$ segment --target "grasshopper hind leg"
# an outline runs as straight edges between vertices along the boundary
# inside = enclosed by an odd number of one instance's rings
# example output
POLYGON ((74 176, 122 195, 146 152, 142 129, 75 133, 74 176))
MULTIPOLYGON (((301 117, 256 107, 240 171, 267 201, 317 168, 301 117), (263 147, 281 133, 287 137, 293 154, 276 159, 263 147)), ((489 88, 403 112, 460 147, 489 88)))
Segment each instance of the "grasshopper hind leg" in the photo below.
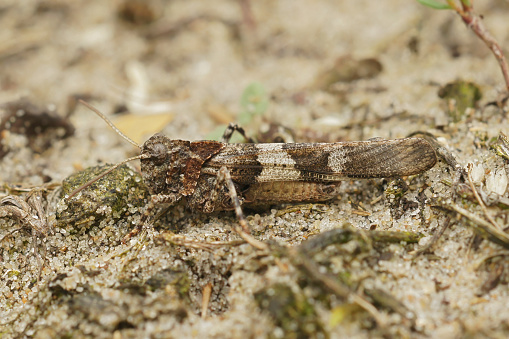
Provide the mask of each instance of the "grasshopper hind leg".
POLYGON ((203 176, 199 181, 194 194, 188 199, 188 204, 191 209, 200 211, 206 213, 210 213, 215 211, 230 210, 234 210, 239 223, 232 225, 235 232, 248 243, 258 249, 266 249, 267 245, 251 236, 248 224, 241 207, 243 199, 238 194, 239 188, 232 180, 229 170, 225 167, 221 167, 216 176, 203 176))

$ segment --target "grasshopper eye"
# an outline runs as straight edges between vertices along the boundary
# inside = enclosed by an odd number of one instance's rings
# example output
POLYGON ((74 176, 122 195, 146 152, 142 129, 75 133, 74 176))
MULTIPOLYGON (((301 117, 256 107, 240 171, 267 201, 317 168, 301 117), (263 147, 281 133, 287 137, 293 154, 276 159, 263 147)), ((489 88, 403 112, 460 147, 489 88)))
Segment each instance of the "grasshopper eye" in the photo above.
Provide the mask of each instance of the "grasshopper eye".
POLYGON ((157 165, 163 164, 166 160, 168 153, 168 147, 161 143, 155 143, 148 148, 148 153, 153 162, 157 165))

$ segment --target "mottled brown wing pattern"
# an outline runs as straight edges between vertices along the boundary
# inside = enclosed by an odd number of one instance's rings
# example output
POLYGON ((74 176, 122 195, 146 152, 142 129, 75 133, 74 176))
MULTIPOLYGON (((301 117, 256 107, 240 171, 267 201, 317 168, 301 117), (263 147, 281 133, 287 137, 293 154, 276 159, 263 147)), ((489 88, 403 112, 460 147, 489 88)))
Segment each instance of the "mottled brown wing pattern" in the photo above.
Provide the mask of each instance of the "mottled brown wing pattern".
POLYGON ((224 148, 205 162, 202 168, 202 173, 215 175, 219 169, 224 166, 230 171, 233 181, 242 184, 252 184, 258 182, 296 181, 331 182, 344 180, 350 178, 373 178, 406 176, 420 173, 434 166, 437 160, 435 152, 431 145, 425 140, 420 138, 405 138, 392 140, 378 140, 331 143, 291 143, 269 144, 226 144, 224 148))

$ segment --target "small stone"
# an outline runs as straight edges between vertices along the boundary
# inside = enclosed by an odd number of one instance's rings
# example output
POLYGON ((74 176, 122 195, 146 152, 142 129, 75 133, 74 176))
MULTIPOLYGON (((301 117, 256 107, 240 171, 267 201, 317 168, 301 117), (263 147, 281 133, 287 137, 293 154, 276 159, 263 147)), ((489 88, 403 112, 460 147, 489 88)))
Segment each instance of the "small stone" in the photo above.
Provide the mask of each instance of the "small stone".
POLYGON ((74 230, 70 233, 79 232, 77 228, 84 227, 90 223, 99 224, 102 219, 107 218, 120 219, 131 213, 130 206, 140 207, 144 205, 148 196, 148 191, 141 179, 141 175, 126 165, 120 166, 113 171, 76 194, 70 199, 66 199, 73 191, 108 169, 112 165, 103 165, 89 168, 72 175, 64 180, 62 186, 62 198, 58 204, 56 216, 57 220, 57 226, 69 230, 74 230))
POLYGON ((488 194, 495 193, 499 195, 504 195, 507 189, 508 179, 506 171, 502 168, 490 173, 486 178, 486 187, 488 194))
POLYGON ((478 184, 482 183, 485 177, 485 170, 482 164, 481 163, 477 163, 472 165, 471 176, 474 183, 478 184))

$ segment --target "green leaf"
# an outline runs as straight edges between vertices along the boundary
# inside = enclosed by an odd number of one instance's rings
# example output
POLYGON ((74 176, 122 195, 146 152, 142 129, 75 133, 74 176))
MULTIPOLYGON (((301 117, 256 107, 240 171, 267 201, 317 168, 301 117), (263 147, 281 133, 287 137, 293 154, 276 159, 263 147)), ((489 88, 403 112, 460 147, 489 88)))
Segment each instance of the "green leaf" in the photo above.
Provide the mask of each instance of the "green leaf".
POLYGON ((471 7, 471 1, 469 0, 461 0, 462 4, 468 7, 471 7))
POLYGON ((265 88, 261 83, 253 82, 246 87, 241 97, 241 103, 242 111, 239 116, 239 120, 241 124, 245 125, 249 123, 255 115, 262 115, 267 109, 269 105, 269 97, 265 88))
MULTIPOLYGON (((421 4, 434 9, 440 9, 438 10, 447 9, 452 9, 452 7, 447 4, 434 0, 416 0, 421 4)), ((466 1, 468 0, 464 0, 466 1)))
POLYGON ((225 125, 219 125, 221 126, 217 126, 214 130, 210 132, 205 136, 205 140, 209 140, 220 141, 221 138, 227 126, 225 125))

